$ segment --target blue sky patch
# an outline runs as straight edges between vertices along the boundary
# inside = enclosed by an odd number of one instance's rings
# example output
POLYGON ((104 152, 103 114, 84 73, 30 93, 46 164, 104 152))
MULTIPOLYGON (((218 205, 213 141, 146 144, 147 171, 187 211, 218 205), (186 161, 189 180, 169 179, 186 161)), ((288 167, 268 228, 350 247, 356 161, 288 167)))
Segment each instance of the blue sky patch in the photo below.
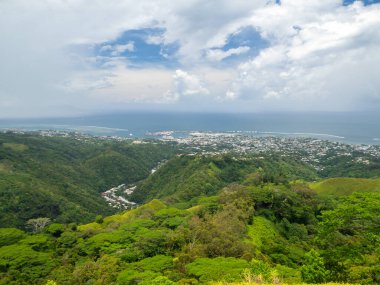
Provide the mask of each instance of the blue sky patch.
MULTIPOLYGON (((362 1, 366 6, 369 5, 379 3, 380 3, 380 0, 359 0, 362 1)), ((350 5, 356 1, 359 1, 357 0, 343 0, 343 5, 348 6, 346 5, 350 5)))
POLYGON ((131 30, 126 31, 119 37, 112 41, 105 42, 96 46, 94 50, 95 54, 106 59, 116 57, 121 57, 126 59, 133 64, 137 66, 142 65, 146 66, 148 64, 171 66, 176 64, 175 54, 179 47, 177 44, 165 44, 160 41, 160 39, 165 31, 164 29, 154 28, 145 28, 147 29, 131 30))
POLYGON ((262 38, 260 34, 255 28, 248 26, 243 28, 242 28, 236 33, 232 34, 228 37, 227 42, 222 49, 226 51, 232 48, 236 48, 242 46, 247 46, 251 48, 253 50, 258 51, 268 46, 268 43, 262 38))
POLYGON ((260 33, 253 27, 248 26, 242 28, 237 32, 229 36, 225 45, 220 50, 227 51, 234 48, 245 47, 250 47, 249 51, 238 55, 232 55, 224 59, 224 61, 232 61, 237 60, 248 57, 252 58, 257 56, 261 50, 267 48, 269 45, 269 43, 261 37, 260 33))

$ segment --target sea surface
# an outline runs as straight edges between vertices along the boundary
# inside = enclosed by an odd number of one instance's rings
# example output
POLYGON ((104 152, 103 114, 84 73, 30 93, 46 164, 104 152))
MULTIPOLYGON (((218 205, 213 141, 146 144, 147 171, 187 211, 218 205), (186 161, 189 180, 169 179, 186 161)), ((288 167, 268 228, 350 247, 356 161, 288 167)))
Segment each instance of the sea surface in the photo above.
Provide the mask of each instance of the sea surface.
POLYGON ((247 114, 203 113, 169 113, 147 112, 133 112, 129 113, 106 114, 69 118, 20 119, 0 119, 0 128, 4 130, 9 129, 34 130, 55 130, 76 131, 94 135, 109 136, 134 137, 140 138, 145 136, 149 133, 164 131, 188 132, 192 131, 215 132, 243 132, 250 135, 263 136, 276 136, 311 137, 353 144, 373 144, 380 145, 380 112, 330 113, 253 113, 247 114))

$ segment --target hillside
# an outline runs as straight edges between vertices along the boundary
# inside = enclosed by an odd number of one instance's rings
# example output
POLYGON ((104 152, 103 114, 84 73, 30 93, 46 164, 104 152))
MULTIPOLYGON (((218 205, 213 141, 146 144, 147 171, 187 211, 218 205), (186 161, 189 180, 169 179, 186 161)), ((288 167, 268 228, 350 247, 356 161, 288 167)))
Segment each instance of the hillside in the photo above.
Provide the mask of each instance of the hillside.
POLYGON ((329 282, 360 284, 380 284, 380 234, 379 230, 380 204, 379 180, 375 179, 336 178, 310 182, 320 179, 317 170, 294 156, 277 153, 244 154, 228 153, 197 155, 181 154, 175 145, 153 141, 147 143, 78 137, 46 137, 27 134, 7 134, 0 135, 0 223, 0 285, 36 284, 78 285, 223 284, 322 284, 329 282), (137 187, 131 198, 140 203, 138 207, 117 213, 102 200, 98 192, 121 183, 136 183, 137 187), (159 165, 157 171, 149 175, 159 165))
POLYGON ((353 178, 332 178, 323 180, 309 184, 310 188, 320 195, 324 196, 329 195, 334 196, 338 196, 349 195, 355 192, 380 192, 380 179, 353 178))
POLYGON ((155 200, 134 209, 79 226, 53 223, 33 234, 14 229, 0 228, 0 284, 45 284, 49 280, 62 284, 110 284, 146 284, 264 284, 278 284, 323 283, 330 281, 366 284, 378 284, 380 275, 377 261, 380 255, 375 237, 379 235, 377 227, 380 205, 380 193, 365 193, 352 195, 340 201, 334 209, 323 210, 320 219, 320 206, 324 204, 307 186, 264 183, 256 186, 235 184, 225 188, 217 195, 199 198, 195 206, 188 209, 180 209, 155 200), (358 223, 366 227, 364 232, 355 232, 358 223))
POLYGON ((231 183, 251 183, 272 182, 283 182, 289 180, 300 179, 313 180, 318 177, 316 171, 311 167, 295 159, 278 155, 272 155, 258 156, 254 155, 236 156, 229 154, 224 155, 204 156, 199 155, 193 156, 185 155, 177 156, 165 164, 145 180, 138 184, 137 190, 132 194, 130 198, 139 203, 148 201, 154 198, 162 199, 170 203, 188 201, 195 197, 202 195, 214 195, 225 186, 231 183))
POLYGON ((1 133, 0 138, 0 226, 5 227, 18 227, 23 228, 28 219, 40 217, 48 217, 62 223, 89 221, 99 214, 108 215, 115 212, 100 196, 100 192, 123 183, 133 183, 146 178, 157 163, 174 155, 175 147, 162 143, 134 144, 129 141, 120 142, 103 140, 94 138, 78 140, 77 138, 49 137, 27 134, 1 133))

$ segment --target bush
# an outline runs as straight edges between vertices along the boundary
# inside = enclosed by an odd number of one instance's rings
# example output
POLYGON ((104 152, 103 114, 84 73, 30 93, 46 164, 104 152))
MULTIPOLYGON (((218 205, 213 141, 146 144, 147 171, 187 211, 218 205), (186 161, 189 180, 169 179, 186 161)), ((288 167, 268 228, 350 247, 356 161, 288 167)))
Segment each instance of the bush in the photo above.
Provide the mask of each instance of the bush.
POLYGON ((103 216, 101 215, 97 215, 95 218, 95 222, 99 224, 102 224, 103 222, 103 216))
POLYGON ((249 263, 245 260, 233 258, 231 257, 227 258, 221 257, 212 259, 208 258, 201 258, 197 259, 193 262, 187 265, 186 268, 189 274, 197 278, 202 282, 221 280, 232 282, 230 281, 239 281, 242 277, 242 273, 244 269, 249 267, 249 263))
POLYGON ((50 234, 55 237, 60 237, 62 233, 63 233, 65 229, 63 225, 62 224, 54 223, 53 223, 46 228, 46 232, 50 234))
POLYGON ((161 274, 150 271, 138 272, 140 271, 128 269, 123 271, 118 275, 117 280, 117 284, 122 285, 136 284, 142 282, 148 282, 160 276, 161 276, 161 274))
POLYGON ((308 283, 322 283, 327 281, 329 275, 329 271, 325 269, 324 261, 322 257, 320 257, 319 253, 312 249, 312 250, 305 255, 306 260, 305 264, 301 267, 302 280, 308 283))
POLYGON ((24 232, 18 229, 12 228, 0 228, 0 247, 13 244, 18 242, 19 240, 23 239, 26 235, 24 232))

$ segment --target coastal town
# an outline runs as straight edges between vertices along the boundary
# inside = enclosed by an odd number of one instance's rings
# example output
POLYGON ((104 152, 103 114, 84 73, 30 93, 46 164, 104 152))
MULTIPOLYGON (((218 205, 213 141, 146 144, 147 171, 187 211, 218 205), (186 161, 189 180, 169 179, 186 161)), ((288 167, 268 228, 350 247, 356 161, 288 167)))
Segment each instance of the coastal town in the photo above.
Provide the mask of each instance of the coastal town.
MULTIPOLYGON (((232 152, 233 153, 242 155, 252 153, 258 154, 275 152, 284 155, 295 155, 304 162, 316 165, 323 159, 330 159, 334 157, 348 157, 357 162, 367 164, 371 161, 380 159, 380 145, 372 144, 352 144, 344 143, 343 138, 329 135, 296 134, 292 135, 258 132, 253 131, 247 132, 238 131, 232 132, 211 132, 189 131, 170 131, 148 132, 143 136, 137 137, 130 136, 104 135, 96 135, 84 132, 72 130, 31 130, 8 129, 1 131, 23 134, 31 133, 43 136, 54 137, 70 137, 81 141, 85 141, 95 143, 98 141, 124 141, 130 143, 137 144, 154 143, 159 141, 163 143, 173 143, 178 145, 179 151, 189 155, 213 155, 232 152)), ((156 170, 157 169, 152 169, 152 173, 156 170)))
MULTIPOLYGON (((303 162, 312 166, 318 171, 322 171, 332 160, 339 158, 343 158, 352 163, 367 164, 380 160, 380 147, 373 145, 364 145, 346 144, 338 142, 308 137, 261 136, 239 133, 189 132, 190 133, 181 132, 179 135, 174 132, 163 132, 149 133, 148 136, 153 137, 157 140, 165 142, 175 143, 179 146, 181 155, 202 155, 209 156, 227 153, 231 153, 239 156, 243 156, 249 154, 259 154, 278 153, 283 156, 289 156, 296 157, 303 162)), ((124 184, 103 192, 102 196, 106 199, 110 206, 122 209, 127 209, 136 206, 133 202, 128 201, 126 197, 136 189, 135 185, 127 187, 124 184)), ((164 162, 160 162, 156 167, 151 170, 151 174, 155 173, 156 171, 164 162)), ((140 139, 135 139, 131 143, 147 143, 147 141, 140 139)))
POLYGON ((165 133, 160 139, 166 141, 176 142, 181 146, 185 146, 185 149, 190 150, 190 154, 196 154, 211 155, 230 152, 242 155, 252 153, 260 154, 261 153, 279 153, 284 156, 295 156, 319 170, 322 168, 321 161, 332 159, 338 157, 346 157, 358 163, 369 164, 371 161, 380 159, 380 146, 375 145, 353 144, 347 144, 340 142, 304 136, 288 136, 260 135, 240 133, 189 132, 188 137, 174 137, 173 134, 165 133))
MULTIPOLYGON (((341 142, 338 137, 328 139, 303 135, 284 135, 266 134, 254 132, 206 132, 196 131, 184 132, 166 131, 145 133, 144 137, 138 137, 107 135, 95 135, 78 131, 50 130, 36 130, 32 131, 15 129, 2 131, 28 135, 37 135, 45 137, 63 137, 94 144, 99 144, 105 141, 116 141, 128 144, 171 144, 176 150, 177 155, 195 156, 196 155, 211 156, 229 153, 243 160, 247 155, 252 155, 259 159, 268 154, 274 154, 296 158, 320 172, 326 171, 333 164, 338 162, 342 165, 366 165, 366 167, 380 167, 380 146, 367 144, 349 144, 341 142)), ((129 196, 138 188, 138 183, 115 185, 109 189, 105 189, 100 194, 109 206, 121 210, 130 209, 136 207, 136 203, 130 201, 129 196)), ((152 176, 166 161, 162 160, 149 171, 152 176)))
MULTIPOLYGON (((102 141, 124 141, 127 143, 137 144, 156 143, 158 142, 176 144, 180 154, 191 155, 216 155, 226 153, 233 153, 237 155, 275 153, 285 156, 294 156, 318 170, 323 170, 325 164, 336 158, 345 158, 349 161, 362 164, 380 163, 380 145, 372 144, 352 144, 344 143, 343 137, 319 134, 292 134, 294 135, 257 132, 253 131, 247 132, 238 131, 232 132, 212 132, 190 131, 169 131, 147 132, 141 137, 109 135, 96 135, 76 130, 31 130, 7 129, 2 132, 12 132, 22 134, 30 133, 50 137, 70 137, 77 140, 95 143, 102 141)), ((124 201, 122 196, 118 196, 114 193, 119 193, 120 189, 116 187, 103 192, 106 200, 116 207, 130 207, 129 201, 124 201)), ((150 173, 154 173, 160 164, 155 168, 150 173)), ((127 186, 117 186, 122 188, 127 186)))

